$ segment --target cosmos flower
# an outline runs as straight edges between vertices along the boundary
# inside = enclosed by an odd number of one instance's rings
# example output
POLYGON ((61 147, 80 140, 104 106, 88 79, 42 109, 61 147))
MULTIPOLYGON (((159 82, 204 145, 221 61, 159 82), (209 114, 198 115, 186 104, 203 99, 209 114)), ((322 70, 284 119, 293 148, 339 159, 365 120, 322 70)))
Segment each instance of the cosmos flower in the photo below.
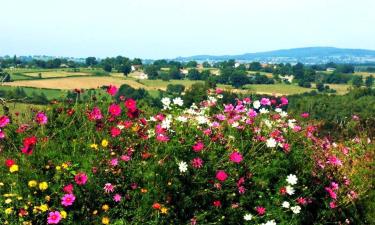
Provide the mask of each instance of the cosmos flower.
POLYGON ((223 170, 219 170, 218 172, 217 170, 216 177, 218 180, 223 182, 224 181, 228 178, 228 177, 227 173, 223 170))
POLYGON ((61 204, 64 206, 70 206, 74 203, 75 199, 75 196, 72 194, 66 194, 62 197, 61 202, 61 204))
POLYGON ((288 184, 293 185, 297 184, 298 178, 295 176, 297 175, 291 174, 289 175, 288 175, 286 180, 288 184))
POLYGON ((86 184, 87 180, 88 179, 86 174, 82 172, 81 172, 76 175, 75 176, 75 181, 78 185, 82 185, 86 184))
POLYGON ((229 157, 231 159, 229 160, 235 163, 240 163, 243 159, 243 158, 242 154, 236 151, 234 152, 232 152, 229 157))
POLYGON ((185 173, 188 169, 188 166, 186 162, 182 161, 178 163, 179 170, 181 173, 185 173))
POLYGON ((61 215, 59 211, 53 211, 55 212, 51 212, 48 214, 47 223, 50 224, 57 224, 59 223, 61 219, 61 215))

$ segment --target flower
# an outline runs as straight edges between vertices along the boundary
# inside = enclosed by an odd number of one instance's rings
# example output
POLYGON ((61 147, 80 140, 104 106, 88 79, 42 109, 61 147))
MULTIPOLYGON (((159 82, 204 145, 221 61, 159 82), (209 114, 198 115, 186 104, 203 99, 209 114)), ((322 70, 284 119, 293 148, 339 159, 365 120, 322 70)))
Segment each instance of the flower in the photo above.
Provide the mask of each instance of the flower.
POLYGON ((290 203, 286 201, 285 200, 282 204, 282 207, 285 208, 289 208, 290 207, 290 203))
POLYGON ((0 117, 0 128, 2 128, 9 124, 10 123, 10 119, 6 116, 4 115, 0 117))
POLYGON ((60 214, 63 219, 65 219, 67 216, 67 212, 63 210, 59 212, 61 213, 60 214))
POLYGON ((286 193, 290 195, 293 195, 295 192, 294 188, 292 186, 288 185, 287 187, 286 185, 286 193))
POLYGON ((109 210, 109 206, 106 204, 105 203, 102 207, 102 210, 105 211, 105 212, 109 210))
POLYGON ((107 147, 109 142, 105 139, 103 139, 101 143, 101 144, 103 147, 107 147))
POLYGON ((12 159, 8 159, 5 161, 5 165, 9 168, 15 164, 15 161, 12 159))
POLYGON ((158 203, 154 203, 152 206, 153 209, 159 210, 161 207, 162 206, 158 203))
POLYGON ((102 224, 106 224, 104 225, 109 224, 110 220, 108 217, 103 217, 102 220, 102 224))
POLYGON ((330 208, 333 209, 337 207, 336 202, 332 201, 329 203, 330 208))
POLYGON ((43 125, 47 123, 48 119, 46 115, 44 114, 46 113, 40 112, 38 114, 37 112, 35 119, 37 123, 43 125))
POLYGON ((111 104, 108 109, 108 112, 113 116, 119 116, 121 113, 121 107, 119 105, 115 104, 111 104))
POLYGON ((269 220, 271 221, 267 221, 265 224, 263 223, 260 225, 276 225, 276 222, 273 220, 269 220))
POLYGON ((15 164, 13 165, 9 168, 9 170, 12 174, 13 173, 19 171, 19 166, 17 164, 15 164))
POLYGON ((191 162, 192 166, 197 169, 202 167, 203 165, 203 160, 201 158, 197 157, 198 158, 194 158, 191 162))
POLYGON ((5 209, 5 214, 11 214, 13 211, 13 207, 8 207, 10 208, 5 209))
POLYGON ((271 101, 267 98, 263 98, 260 100, 260 104, 264 106, 269 105, 271 105, 271 101))
POLYGON ((103 189, 104 189, 106 193, 114 192, 114 186, 110 183, 106 183, 103 189))
POLYGON ((181 173, 185 173, 188 169, 188 166, 186 162, 182 161, 179 163, 178 162, 179 169, 181 173))
POLYGON ((201 142, 197 142, 192 148, 193 148, 193 151, 198 152, 202 150, 203 150, 204 146, 205 145, 201 142))
POLYGON ((275 139, 273 138, 269 138, 268 140, 267 138, 266 145, 267 147, 272 148, 276 147, 277 143, 275 139))
POLYGON ((75 200, 75 196, 72 194, 66 194, 62 197, 61 202, 61 204, 64 206, 69 206, 73 204, 75 200))
POLYGON ((74 189, 73 184, 69 184, 63 187, 63 191, 68 194, 72 194, 73 192, 73 187, 74 189))
POLYGON ((31 180, 28 182, 28 186, 31 188, 38 186, 37 185, 37 181, 35 180, 31 180))
POLYGON ((179 97, 173 99, 173 104, 180 106, 183 106, 183 100, 179 97))
POLYGON ((57 224, 59 223, 61 219, 61 215, 60 212, 56 211, 52 212, 51 211, 48 215, 47 222, 49 224, 57 224))
POLYGON ((46 182, 43 182, 39 183, 39 189, 42 191, 46 190, 48 187, 48 183, 46 182))
POLYGON ((86 184, 87 180, 88 179, 86 174, 82 172, 81 172, 77 174, 76 173, 74 180, 75 178, 75 182, 79 185, 83 185, 86 184))
POLYGON ((116 86, 110 85, 107 87, 107 93, 111 95, 112 96, 113 96, 117 93, 118 89, 116 86))
POLYGON ((253 216, 249 213, 248 213, 244 215, 244 219, 245 221, 249 221, 253 219, 252 218, 253 216))
POLYGON ((164 207, 162 207, 161 210, 160 210, 162 214, 167 214, 168 210, 168 208, 164 207))
POLYGON ((301 207, 297 205, 297 206, 292 207, 290 208, 294 214, 299 214, 301 210, 301 207))
POLYGON ((101 111, 98 107, 94 107, 90 113, 89 115, 89 119, 92 120, 99 120, 103 118, 101 111))
POLYGON ((218 180, 223 182, 224 181, 228 178, 228 177, 227 173, 223 170, 219 170, 218 172, 217 170, 216 177, 218 180))
POLYGON ((164 109, 168 109, 171 102, 170 98, 166 97, 165 97, 161 99, 161 101, 163 105, 164 109))
POLYGON ((289 175, 288 175, 286 180, 288 184, 293 185, 297 184, 298 178, 295 176, 297 175, 291 174, 289 175))
POLYGON ((120 202, 122 198, 123 197, 119 194, 116 194, 113 196, 113 200, 116 202, 120 202))
POLYGON ((253 106, 255 109, 259 109, 260 105, 260 102, 257 100, 253 102, 253 106))
POLYGON ((257 211, 258 215, 262 216, 263 215, 266 213, 266 208, 262 207, 263 206, 258 206, 258 208, 257 206, 255 210, 257 211))
POLYGON ((229 158, 231 159, 229 160, 235 163, 240 163, 243 159, 243 155, 242 157, 241 153, 234 151, 236 152, 232 152, 229 158))
POLYGON ((135 112, 137 110, 136 101, 134 99, 130 98, 126 100, 124 104, 127 109, 131 112, 135 112))

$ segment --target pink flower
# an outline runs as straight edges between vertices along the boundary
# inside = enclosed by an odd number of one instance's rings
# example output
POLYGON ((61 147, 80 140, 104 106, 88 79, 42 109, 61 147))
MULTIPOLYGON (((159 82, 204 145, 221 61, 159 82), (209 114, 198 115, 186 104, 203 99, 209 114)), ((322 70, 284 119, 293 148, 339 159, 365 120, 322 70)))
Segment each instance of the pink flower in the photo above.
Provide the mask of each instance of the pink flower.
POLYGON ((113 116, 119 116, 121 113, 121 107, 119 105, 115 104, 111 104, 108 109, 108 112, 113 116))
POLYGON ((201 158, 197 157, 198 158, 194 158, 191 162, 191 163, 194 168, 198 168, 197 169, 202 167, 203 165, 203 160, 201 158))
POLYGON ((336 199, 337 197, 336 193, 329 187, 325 187, 325 189, 329 194, 332 199, 336 199))
POLYGON ((305 112, 306 113, 302 113, 301 116, 303 118, 308 118, 309 117, 309 113, 305 112))
POLYGON ((35 118, 35 119, 37 123, 43 125, 47 123, 48 119, 46 115, 42 112, 38 112, 35 118))
POLYGON ((116 137, 120 135, 121 134, 121 130, 117 127, 112 127, 110 133, 111 131, 111 136, 114 137, 116 137))
POLYGON ((116 202, 120 202, 122 197, 120 194, 116 194, 113 196, 113 200, 116 202))
POLYGON ((286 97, 282 97, 280 98, 281 104, 282 105, 288 105, 288 99, 286 97))
POLYGON ((223 170, 219 170, 218 172, 217 170, 216 177, 218 180, 223 182, 224 181, 228 178, 228 177, 227 173, 223 170))
POLYGON ((111 95, 112 96, 113 96, 117 93, 118 89, 116 86, 110 85, 107 87, 107 93, 111 95))
POLYGON ((192 147, 195 152, 199 152, 199 151, 203 150, 204 146, 205 145, 201 142, 198 142, 192 147))
POLYGON ((156 139, 160 142, 168 142, 169 141, 169 137, 166 135, 162 134, 158 134, 156 137, 156 139))
POLYGON ((131 160, 131 157, 127 155, 122 155, 120 158, 121 160, 126 162, 131 160))
POLYGON ((337 207, 336 202, 332 201, 329 203, 330 208, 333 209, 337 207))
POLYGON ((307 203, 306 199, 302 197, 298 197, 300 198, 297 198, 297 203, 301 205, 306 205, 307 203))
POLYGON ((61 214, 57 211, 53 211, 55 212, 50 212, 47 219, 47 223, 50 224, 57 224, 59 223, 61 219, 61 214))
POLYGON ((135 112, 137 110, 136 101, 133 99, 130 98, 126 100, 125 103, 125 107, 131 112, 135 112))
POLYGON ((75 175, 75 181, 78 185, 82 185, 86 184, 87 180, 88 179, 86 174, 81 172, 82 173, 77 173, 79 174, 75 175))
POLYGON ((0 139, 4 139, 5 138, 5 134, 0 128, 0 139))
POLYGON ((94 107, 90 113, 89 115, 89 119, 92 120, 99 120, 103 118, 102 114, 99 108, 98 107, 94 107))
POLYGON ((271 105, 271 101, 267 98, 263 98, 260 100, 260 104, 264 106, 269 105, 271 105))
POLYGON ((4 127, 11 122, 10 121, 10 120, 7 116, 3 115, 5 116, 1 116, 0 119, 0 128, 4 127))
POLYGON ((243 160, 243 156, 239 152, 235 151, 236 152, 232 152, 229 158, 231 159, 229 160, 235 163, 239 163, 243 160))
POLYGON ((106 183, 103 189, 104 189, 106 193, 110 193, 114 192, 114 186, 110 183, 106 183))
POLYGON ((64 206, 69 206, 73 204, 75 200, 75 196, 72 194, 66 194, 62 197, 61 202, 61 204, 64 206))
POLYGON ((247 189, 243 186, 239 186, 238 189, 239 194, 244 194, 246 190, 247 189))
POLYGON ((328 162, 326 162, 335 166, 342 166, 342 163, 340 159, 339 159, 335 156, 332 156, 328 157, 328 162))
POLYGON ((259 207, 256 207, 256 210, 259 216, 260 215, 261 216, 265 214, 266 210, 267 209, 261 206, 257 206, 259 207))
POLYGON ((117 166, 118 164, 118 159, 116 158, 114 158, 110 160, 110 165, 113 166, 117 166))
POLYGON ((71 184, 69 184, 63 187, 63 191, 66 193, 71 194, 73 193, 73 185, 71 184))

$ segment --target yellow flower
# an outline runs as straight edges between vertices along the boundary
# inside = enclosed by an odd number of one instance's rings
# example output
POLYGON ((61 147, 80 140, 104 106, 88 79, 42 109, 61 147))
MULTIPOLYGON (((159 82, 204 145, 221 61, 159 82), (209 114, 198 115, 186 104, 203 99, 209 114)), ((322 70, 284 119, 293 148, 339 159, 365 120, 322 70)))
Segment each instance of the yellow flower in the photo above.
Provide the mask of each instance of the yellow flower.
POLYGON ((106 204, 102 206, 102 210, 104 211, 108 211, 109 210, 109 206, 106 204))
POLYGON ((56 170, 59 171, 61 170, 61 167, 60 166, 56 166, 56 170))
POLYGON ((43 212, 47 211, 48 209, 48 205, 47 204, 43 204, 39 206, 39 209, 43 212))
POLYGON ((65 170, 66 169, 68 168, 68 164, 67 163, 63 163, 62 166, 65 170))
POLYGON ((98 145, 96 144, 91 144, 90 147, 96 150, 98 150, 98 145))
POLYGON ((63 219, 65 219, 67 216, 67 212, 63 210, 59 212, 61 213, 60 214, 63 219))
POLYGON ((45 196, 45 200, 48 202, 50 201, 50 196, 46 195, 48 196, 45 196))
POLYGON ((141 193, 147 193, 149 191, 147 189, 143 188, 141 188, 141 193))
POLYGON ((109 224, 110 220, 108 217, 103 217, 102 220, 102 224, 109 224))
POLYGON ((12 174, 13 173, 18 171, 19 170, 19 166, 15 164, 13 165, 9 168, 9 170, 12 174))
POLYGON ((38 186, 37 185, 37 181, 35 180, 31 180, 28 182, 28 186, 31 188, 38 186))
POLYGON ((5 200, 5 202, 6 204, 10 204, 12 201, 13 200, 9 198, 5 200))
POLYGON ((21 224, 24 225, 32 225, 32 222, 28 221, 25 221, 21 224))
POLYGON ((96 210, 95 210, 93 211, 93 215, 95 215, 99 212, 96 210))
POLYGON ((163 214, 167 214, 168 209, 166 207, 162 207, 161 210, 162 215, 163 214))
POLYGON ((43 191, 47 189, 48 187, 48 183, 46 182, 43 182, 39 183, 39 189, 43 191))
POLYGON ((101 144, 103 147, 107 147, 108 145, 108 141, 105 139, 103 139, 101 143, 101 144))
POLYGON ((11 214, 13 212, 13 208, 11 207, 6 209, 5 210, 5 214, 11 214))

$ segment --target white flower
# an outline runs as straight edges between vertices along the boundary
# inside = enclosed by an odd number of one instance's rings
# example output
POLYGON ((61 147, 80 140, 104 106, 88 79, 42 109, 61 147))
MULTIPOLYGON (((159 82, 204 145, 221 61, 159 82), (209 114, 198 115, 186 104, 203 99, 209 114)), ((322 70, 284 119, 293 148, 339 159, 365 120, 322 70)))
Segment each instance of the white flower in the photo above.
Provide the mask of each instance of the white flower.
POLYGON ((116 126, 121 130, 122 130, 126 127, 125 126, 120 124, 116 126))
POLYGON ((253 106, 255 109, 259 109, 260 105, 260 102, 261 101, 257 100, 253 102, 253 106))
POLYGON ((286 185, 286 193, 290 195, 293 195, 295 192, 294 188, 292 186, 288 185, 287 187, 286 185))
POLYGON ((161 99, 162 104, 163 102, 164 109, 168 109, 171 102, 170 98, 166 97, 165 97, 161 99))
POLYGON ((173 104, 180 106, 184 105, 183 104, 183 100, 179 97, 173 99, 173 104))
POLYGON ((183 161, 179 162, 181 163, 178 163, 179 169, 181 173, 183 173, 187 171, 188 167, 187 163, 183 161))
POLYGON ((284 111, 282 111, 281 113, 280 111, 280 116, 283 118, 288 116, 288 113, 284 111))
POLYGON ((270 148, 272 148, 276 147, 277 142, 276 141, 275 139, 271 138, 269 138, 266 142, 266 146, 270 148))
POLYGON ((288 184, 293 185, 297 184, 298 178, 295 176, 297 175, 291 174, 289 175, 288 175, 286 180, 288 184))
POLYGON ((166 118, 162 121, 161 126, 162 128, 170 130, 168 129, 170 129, 170 125, 172 121, 171 120, 170 118, 166 118))
POLYGON ((264 120, 265 125, 269 128, 273 127, 272 126, 271 120, 270 122, 267 118, 266 120, 264 120))
POLYGON ((232 125, 232 127, 236 128, 240 125, 239 124, 238 122, 234 122, 232 125))
POLYGON ((286 201, 285 200, 282 204, 282 207, 285 208, 289 208, 290 207, 290 203, 286 201))
POLYGON ((253 216, 249 213, 248 213, 244 215, 244 219, 245 221, 249 221, 253 219, 252 218, 253 216))
POLYGON ((224 96, 220 94, 216 96, 218 97, 216 98, 222 99, 223 97, 224 96))
POLYGON ((199 125, 200 124, 205 124, 209 121, 208 120, 205 116, 198 116, 196 119, 199 125))
POLYGON ((262 114, 266 114, 269 113, 269 110, 265 109, 266 108, 262 108, 258 111, 262 114))
POLYGON ((188 119, 187 118, 183 116, 180 116, 176 118, 178 121, 182 122, 186 123, 184 122, 187 122, 188 119))
POLYGON ((291 207, 292 212, 295 214, 299 214, 301 210, 301 207, 297 205, 298 206, 291 207))
POLYGON ((280 108, 276 108, 275 111, 279 113, 283 112, 282 111, 282 109, 280 108))
POLYGON ((276 222, 274 220, 270 220, 270 221, 265 222, 267 223, 262 223, 262 225, 276 225, 276 222))

